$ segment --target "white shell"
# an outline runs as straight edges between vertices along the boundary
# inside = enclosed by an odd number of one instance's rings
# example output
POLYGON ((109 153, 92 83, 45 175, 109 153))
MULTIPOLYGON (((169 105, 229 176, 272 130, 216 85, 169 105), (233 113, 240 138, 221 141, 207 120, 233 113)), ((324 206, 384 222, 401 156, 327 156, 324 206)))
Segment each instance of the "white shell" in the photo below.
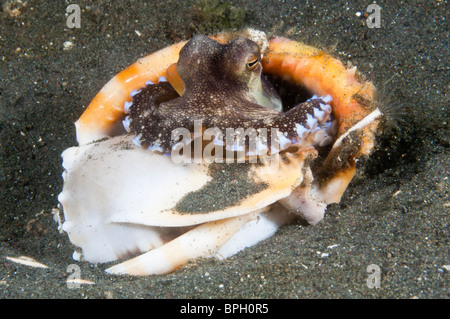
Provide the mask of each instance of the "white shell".
MULTIPOLYGON (((348 179, 337 177, 318 188, 307 161, 317 155, 314 147, 300 149, 295 153, 274 154, 270 163, 250 165, 246 177, 248 184, 264 183, 267 187, 255 191, 239 201, 216 210, 188 213, 174 209, 187 195, 207 187, 212 180, 209 170, 211 164, 175 164, 169 156, 142 148, 133 143, 130 135, 122 135, 68 149, 63 152, 64 187, 59 199, 64 208, 65 219, 63 226, 73 244, 81 248, 84 260, 95 263, 110 262, 140 253, 144 254, 106 270, 111 273, 140 275, 169 273, 193 258, 217 256, 225 258, 272 235, 278 227, 293 217, 279 204, 271 209, 270 205, 278 201, 289 210, 300 215, 313 225, 322 220, 326 206, 332 202, 338 202, 348 183, 348 179)), ((348 131, 362 130, 373 123, 381 115, 377 109, 348 131)), ((332 151, 337 152, 344 137, 335 142, 332 151)), ((215 201, 227 197, 226 193, 214 193, 215 201)), ((231 165, 240 164, 224 164, 224 170, 231 165)))
MULTIPOLYGON (((170 272, 194 257, 217 255, 228 256, 273 234, 285 218, 282 211, 278 217, 259 214, 270 209, 269 205, 289 195, 303 180, 303 173, 308 168, 302 169, 306 159, 316 155, 314 148, 304 149, 295 154, 285 153, 283 161, 277 153, 272 162, 264 164, 249 164, 246 178, 249 185, 264 183, 264 188, 256 190, 236 203, 209 212, 187 213, 174 209, 185 195, 207 187, 212 180, 208 170, 211 164, 177 164, 168 156, 141 148, 132 143, 129 134, 71 148, 63 152, 64 187, 59 199, 64 208, 65 220, 63 226, 73 244, 81 248, 84 260, 95 263, 108 262, 151 250, 140 257, 138 271, 117 266, 109 272, 141 274, 170 272), (244 240, 232 241, 221 253, 220 248, 240 230, 240 238, 245 238, 245 233, 252 233, 252 228, 264 227, 265 231, 244 240), (168 255, 174 255, 171 261, 168 255)), ((227 196, 219 192, 214 194, 217 200, 227 196)), ((223 164, 224 171, 231 165, 242 164, 223 164)))

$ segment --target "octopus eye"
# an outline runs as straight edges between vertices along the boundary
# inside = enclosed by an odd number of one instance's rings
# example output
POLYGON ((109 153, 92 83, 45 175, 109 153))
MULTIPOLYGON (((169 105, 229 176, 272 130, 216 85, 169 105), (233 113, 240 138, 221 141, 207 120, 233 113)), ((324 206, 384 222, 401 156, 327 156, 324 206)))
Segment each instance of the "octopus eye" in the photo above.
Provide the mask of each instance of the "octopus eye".
POLYGON ((249 70, 253 70, 258 67, 259 58, 254 56, 252 56, 247 62, 247 66, 249 70))

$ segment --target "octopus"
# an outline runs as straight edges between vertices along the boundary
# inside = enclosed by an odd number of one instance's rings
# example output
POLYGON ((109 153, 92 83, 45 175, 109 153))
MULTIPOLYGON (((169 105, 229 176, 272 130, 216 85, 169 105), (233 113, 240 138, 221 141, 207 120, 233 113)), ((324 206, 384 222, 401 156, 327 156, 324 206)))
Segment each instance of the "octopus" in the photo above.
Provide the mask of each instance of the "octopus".
POLYGON ((63 151, 64 185, 59 198, 64 210, 64 222, 62 227, 75 247, 74 259, 96 263, 115 263, 105 270, 112 274, 143 275, 170 273, 193 259, 205 257, 224 259, 273 235, 279 227, 299 217, 314 225, 323 219, 327 204, 338 202, 356 172, 356 164, 359 159, 370 155, 382 115, 375 100, 375 88, 369 81, 363 81, 355 68, 348 69, 338 60, 320 50, 279 36, 268 40, 265 32, 249 29, 238 33, 223 33, 213 36, 197 35, 190 40, 175 44, 139 60, 115 76, 97 95, 75 125, 79 145, 63 151))

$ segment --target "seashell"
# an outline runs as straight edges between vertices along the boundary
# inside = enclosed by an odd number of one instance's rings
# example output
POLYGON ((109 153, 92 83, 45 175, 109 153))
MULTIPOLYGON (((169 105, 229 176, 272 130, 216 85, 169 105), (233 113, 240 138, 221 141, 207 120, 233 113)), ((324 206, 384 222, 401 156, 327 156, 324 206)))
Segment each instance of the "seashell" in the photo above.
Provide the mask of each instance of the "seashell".
POLYGON ((16 257, 12 257, 6 256, 6 259, 12 262, 28 266, 38 268, 49 268, 48 266, 37 261, 30 257, 24 256, 16 257))
MULTIPOLYGON (((317 49, 295 41, 277 37, 268 41, 263 32, 249 29, 238 34, 224 33, 209 37, 221 44, 209 43, 210 39, 196 38, 212 47, 222 45, 226 46, 249 39, 258 44, 263 56, 261 63, 263 73, 306 88, 311 94, 311 99, 285 113, 295 119, 289 130, 277 132, 281 147, 277 149, 261 140, 256 150, 245 152, 244 163, 197 160, 183 154, 183 163, 175 161, 173 155, 176 145, 158 144, 158 130, 164 123, 149 122, 155 132, 149 141, 135 124, 137 120, 131 116, 136 112, 138 100, 154 88, 173 86, 180 96, 177 101, 187 100, 192 88, 182 73, 178 71, 180 50, 189 42, 180 42, 141 59, 118 74, 104 86, 75 124, 79 146, 69 148, 63 152, 64 184, 59 200, 63 206, 65 220, 62 227, 78 250, 84 260, 94 263, 104 263, 134 257, 108 268, 107 272, 115 274, 143 275, 169 273, 183 265, 189 260, 200 257, 226 258, 273 235, 280 226, 300 215, 313 225, 322 220, 327 204, 338 202, 354 175, 358 158, 369 156, 382 114, 376 107, 374 99, 375 89, 371 83, 358 81, 354 68, 348 71, 340 61, 317 49), (261 151, 268 152, 268 157, 261 157, 261 151), (301 118, 302 107, 305 115, 301 118)), ((273 122, 281 128, 284 120, 277 120, 285 115, 277 113, 278 104, 272 93, 260 100, 250 91, 250 99, 257 99, 257 106, 250 103, 242 109, 253 107, 264 114, 273 115, 273 122), (261 109, 266 102, 275 106, 261 109)), ((196 142, 205 130, 192 135, 183 146, 196 147, 196 142)), ((226 148, 224 142, 214 137, 213 146, 226 148)), ((238 152, 241 148, 236 145, 228 145, 228 151, 238 152)), ((179 118, 166 111, 164 119, 175 120, 179 118)), ((199 51, 183 50, 187 58, 199 51)), ((221 116, 221 111, 214 107, 216 116, 221 116)), ((251 71, 259 67, 251 63, 251 71)), ((187 105, 196 109, 196 103, 187 105)))

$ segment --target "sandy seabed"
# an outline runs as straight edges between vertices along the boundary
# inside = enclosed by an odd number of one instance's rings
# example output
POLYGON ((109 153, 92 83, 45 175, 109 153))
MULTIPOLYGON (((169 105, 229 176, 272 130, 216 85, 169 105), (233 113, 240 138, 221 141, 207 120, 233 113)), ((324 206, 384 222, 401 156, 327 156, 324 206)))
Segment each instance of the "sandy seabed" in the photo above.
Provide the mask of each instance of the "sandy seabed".
POLYGON ((381 3, 380 28, 368 28, 362 16, 370 1, 333 1, 331 5, 321 1, 233 1, 220 12, 209 9, 216 1, 133 1, 133 5, 111 4, 107 1, 76 1, 81 9, 81 28, 67 28, 66 3, 57 1, 27 1, 24 6, 15 1, 3 0, 0 15, 0 153, 1 157, 0 298, 448 298, 449 166, 449 13, 447 1, 401 1, 381 3), (382 108, 389 120, 373 155, 347 190, 340 204, 329 205, 324 221, 313 227, 298 222, 284 227, 273 237, 224 261, 198 260, 169 275, 138 278, 109 276, 104 272, 105 266, 74 262, 68 236, 58 233, 51 211, 58 206, 57 196, 62 187, 60 152, 76 143, 74 122, 104 84, 118 72, 141 57, 199 32, 212 33, 221 31, 223 27, 253 27, 275 35, 281 35, 322 48, 344 61, 356 66, 379 89, 382 108), (84 284, 71 289, 66 283, 72 264, 78 265, 82 279, 96 284, 84 284), (49 268, 33 268, 8 261, 5 256, 17 257, 22 255, 30 256, 49 268), (371 288, 367 281, 371 265, 378 267, 381 277, 380 288, 371 288))

